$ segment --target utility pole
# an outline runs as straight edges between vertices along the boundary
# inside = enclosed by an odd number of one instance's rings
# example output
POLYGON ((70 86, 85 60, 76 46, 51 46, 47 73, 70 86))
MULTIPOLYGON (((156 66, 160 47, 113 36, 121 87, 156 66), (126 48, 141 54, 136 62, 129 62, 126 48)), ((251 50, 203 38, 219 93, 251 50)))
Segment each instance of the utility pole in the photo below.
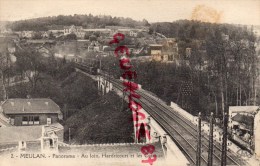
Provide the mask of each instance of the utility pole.
POLYGON ((197 147, 197 151, 196 162, 196 166, 200 166, 201 164, 201 114, 199 111, 198 118, 198 135, 197 142, 198 140, 197 147))
POLYGON ((101 73, 101 59, 99 59, 99 67, 101 73))
POLYGON ((222 147, 221 162, 221 166, 226 166, 226 162, 227 150, 227 129, 228 119, 228 115, 226 112, 223 117, 223 132, 222 147))
POLYGON ((71 144, 71 138, 70 127, 69 130, 69 144, 71 144))
POLYGON ((210 119, 210 125, 209 140, 209 144, 208 159, 208 166, 212 166, 213 164, 213 122, 214 116, 213 112, 211 112, 210 119))

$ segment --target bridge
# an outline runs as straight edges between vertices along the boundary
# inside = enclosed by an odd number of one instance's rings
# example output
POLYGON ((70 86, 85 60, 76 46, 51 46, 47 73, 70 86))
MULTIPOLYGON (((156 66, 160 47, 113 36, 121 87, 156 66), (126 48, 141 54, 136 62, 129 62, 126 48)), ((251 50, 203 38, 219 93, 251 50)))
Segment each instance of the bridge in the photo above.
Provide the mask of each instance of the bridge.
MULTIPOLYGON (((142 88, 139 88, 136 92, 141 95, 141 99, 134 99, 138 102, 141 103, 145 113, 149 118, 147 124, 153 139, 149 141, 146 138, 146 142, 148 143, 155 140, 159 136, 163 137, 160 140, 164 147, 165 154, 167 154, 167 159, 170 159, 172 155, 176 155, 176 147, 181 150, 182 154, 186 157, 187 165, 196 165, 197 149, 197 142, 198 132, 196 124, 192 122, 173 108, 169 106, 161 100, 142 88)), ((98 87, 100 91, 104 94, 112 90, 122 97, 127 101, 126 97, 123 93, 124 88, 122 83, 123 79, 116 79, 108 75, 104 72, 99 72, 95 79, 98 81, 98 87)), ((201 141, 201 157, 200 155, 201 166, 208 165, 209 135, 203 131, 201 141)), ((245 161, 239 158, 235 152, 228 148, 226 159, 227 165, 248 165, 245 161)), ((213 165, 217 166, 221 165, 221 143, 215 140, 213 144, 213 165)), ((77 70, 84 73, 89 71, 88 67, 84 72, 84 65, 81 65, 79 70, 77 67, 77 70)), ((178 153, 179 158, 183 157, 178 153)))

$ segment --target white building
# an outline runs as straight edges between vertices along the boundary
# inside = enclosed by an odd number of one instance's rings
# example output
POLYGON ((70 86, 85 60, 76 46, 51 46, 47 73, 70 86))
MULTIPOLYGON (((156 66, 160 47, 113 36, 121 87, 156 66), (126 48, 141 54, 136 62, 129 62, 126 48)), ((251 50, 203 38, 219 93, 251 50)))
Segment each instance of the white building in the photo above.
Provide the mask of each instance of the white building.
POLYGON ((84 38, 85 32, 83 30, 82 26, 77 26, 71 25, 73 26, 65 26, 64 29, 64 35, 72 34, 73 33, 79 38, 84 38))

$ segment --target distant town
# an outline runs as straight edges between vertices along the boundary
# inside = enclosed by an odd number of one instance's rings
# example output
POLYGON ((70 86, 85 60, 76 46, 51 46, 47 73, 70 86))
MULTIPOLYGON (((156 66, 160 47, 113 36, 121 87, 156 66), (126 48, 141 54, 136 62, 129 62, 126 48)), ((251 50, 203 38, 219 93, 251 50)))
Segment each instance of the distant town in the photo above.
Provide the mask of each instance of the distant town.
MULTIPOLYGON (((175 159, 180 159, 180 164, 195 163, 197 150, 190 150, 186 143, 175 146, 181 137, 174 138, 171 133, 188 134, 189 141, 197 140, 197 129, 199 120, 203 123, 202 129, 205 135, 205 141, 210 139, 211 122, 214 123, 214 132, 212 128, 212 146, 217 149, 213 163, 220 164, 220 145, 226 138, 228 143, 226 151, 230 164, 247 163, 254 162, 252 156, 260 156, 259 128, 260 80, 259 74, 260 44, 259 27, 253 26, 226 24, 214 24, 197 21, 180 20, 169 23, 150 23, 146 20, 136 21, 129 18, 114 17, 101 15, 97 16, 89 15, 66 16, 48 17, 10 22, 3 22, 0 28, 0 74, 1 78, 0 89, 0 156, 16 152, 45 152, 49 150, 53 152, 86 151, 90 151, 96 148, 96 152, 110 151, 115 152, 114 146, 126 152, 130 149, 131 153, 137 152, 141 154, 140 146, 148 142, 157 148, 156 153, 165 159, 157 158, 161 163, 166 159, 165 155, 172 155, 176 153, 175 159), (139 74, 134 81, 138 86, 142 98, 137 100, 144 106, 149 122, 144 122, 140 119, 141 125, 136 128, 132 118, 132 112, 128 109, 126 95, 118 81, 123 80, 118 60, 114 54, 115 47, 122 45, 128 46, 131 61, 134 70, 139 74), (117 44, 109 44, 114 35, 119 33, 124 35, 124 40, 117 44), (251 158, 245 161, 234 155, 235 151, 240 153, 240 149, 251 158), (152 135, 152 140, 147 140, 146 130, 152 135), (187 129, 186 133, 180 128, 182 125, 187 129), (226 130, 222 125, 226 119, 226 130), (137 129, 141 134, 137 135, 137 129)), ((208 158, 208 154, 201 153, 201 161, 205 166, 209 161, 203 162, 202 158, 208 158)), ((210 147, 206 147, 204 151, 210 151, 210 147)))

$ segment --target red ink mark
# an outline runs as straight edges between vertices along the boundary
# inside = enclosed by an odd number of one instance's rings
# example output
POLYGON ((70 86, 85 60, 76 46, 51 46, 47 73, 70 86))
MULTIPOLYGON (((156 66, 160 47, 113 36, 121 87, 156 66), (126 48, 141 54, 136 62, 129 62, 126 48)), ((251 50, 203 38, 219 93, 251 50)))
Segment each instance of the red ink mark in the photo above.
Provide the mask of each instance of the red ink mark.
POLYGON ((138 76, 137 75, 136 71, 125 71, 122 75, 122 76, 125 80, 127 76, 130 80, 132 79, 134 79, 138 76))
POLYGON ((134 91, 138 89, 138 84, 137 84, 133 82, 128 81, 124 81, 123 84, 126 88, 125 87, 124 91, 129 91, 127 90, 134 91))
POLYGON ((144 146, 141 148, 141 152, 145 155, 151 154, 155 151, 155 147, 152 145, 146 145, 148 146, 144 146))
POLYGON ((142 160, 142 163, 150 163, 148 164, 153 165, 153 161, 154 163, 157 159, 157 157, 154 153, 153 158, 149 157, 148 158, 147 160, 142 160))
POLYGON ((132 67, 130 63, 130 59, 128 58, 124 58, 119 60, 120 64, 120 68, 124 70, 128 70, 132 67))
POLYGON ((142 109, 142 108, 141 104, 133 100, 130 100, 128 106, 130 109, 131 110, 136 112, 142 109))
POLYGON ((109 44, 118 43, 119 43, 119 39, 117 38, 120 38, 120 40, 124 40, 125 37, 124 34, 118 33, 113 36, 113 40, 109 42, 109 44))
MULTIPOLYGON (((144 146, 141 148, 141 152, 145 155, 150 155, 148 154, 152 155, 155 150, 155 147, 152 145, 146 145, 148 146, 144 146)), ((148 164, 153 165, 153 161, 154 163, 157 159, 157 157, 155 154, 151 157, 154 157, 152 158, 149 156, 147 160, 142 160, 142 163, 150 163, 148 164)))
POLYGON ((143 120, 147 117, 144 116, 146 115, 141 112, 136 112, 134 113, 133 114, 133 121, 143 120), (140 117, 140 118, 139 119, 139 117, 140 117))
POLYGON ((124 53, 125 51, 126 55, 128 55, 129 57, 130 53, 129 55, 129 51, 128 47, 124 46, 118 46, 115 50, 114 52, 117 58, 118 57, 120 52, 122 54, 120 55, 121 57, 124 53))
MULTIPOLYGON (((149 140, 151 139, 150 134, 150 130, 143 129, 146 127, 144 126, 149 127, 146 123, 138 123, 139 120, 145 120, 146 117, 144 113, 140 112, 141 108, 142 110, 142 105, 139 103, 133 100, 133 98, 135 98, 139 99, 141 96, 135 92, 138 88, 138 84, 128 81, 129 82, 124 81, 123 84, 126 88, 122 91, 128 91, 129 93, 128 97, 129 101, 128 107, 133 111, 133 118, 132 120, 137 122, 134 126, 140 129, 136 131, 136 135, 139 141, 141 138, 139 134, 141 133, 144 138, 146 134, 149 140)), ((119 60, 120 69, 121 68, 122 70, 126 70, 122 75, 122 76, 125 80, 128 76, 128 79, 133 79, 137 77, 137 72, 128 70, 132 68, 132 66, 129 58, 123 58, 119 60)), ((141 148, 141 152, 145 155, 149 155, 147 160, 142 160, 142 163, 148 163, 151 165, 157 160, 157 156, 156 155, 152 155, 155 149, 156 148, 152 145, 146 145, 148 146, 144 146, 141 148)), ((124 46, 119 46, 115 49, 114 53, 116 57, 123 56, 125 52, 126 56, 130 56, 128 47, 124 46)), ((118 44, 120 40, 123 41, 125 37, 124 34, 118 33, 113 36, 113 40, 110 41, 109 44, 114 44, 114 43, 118 44)))

